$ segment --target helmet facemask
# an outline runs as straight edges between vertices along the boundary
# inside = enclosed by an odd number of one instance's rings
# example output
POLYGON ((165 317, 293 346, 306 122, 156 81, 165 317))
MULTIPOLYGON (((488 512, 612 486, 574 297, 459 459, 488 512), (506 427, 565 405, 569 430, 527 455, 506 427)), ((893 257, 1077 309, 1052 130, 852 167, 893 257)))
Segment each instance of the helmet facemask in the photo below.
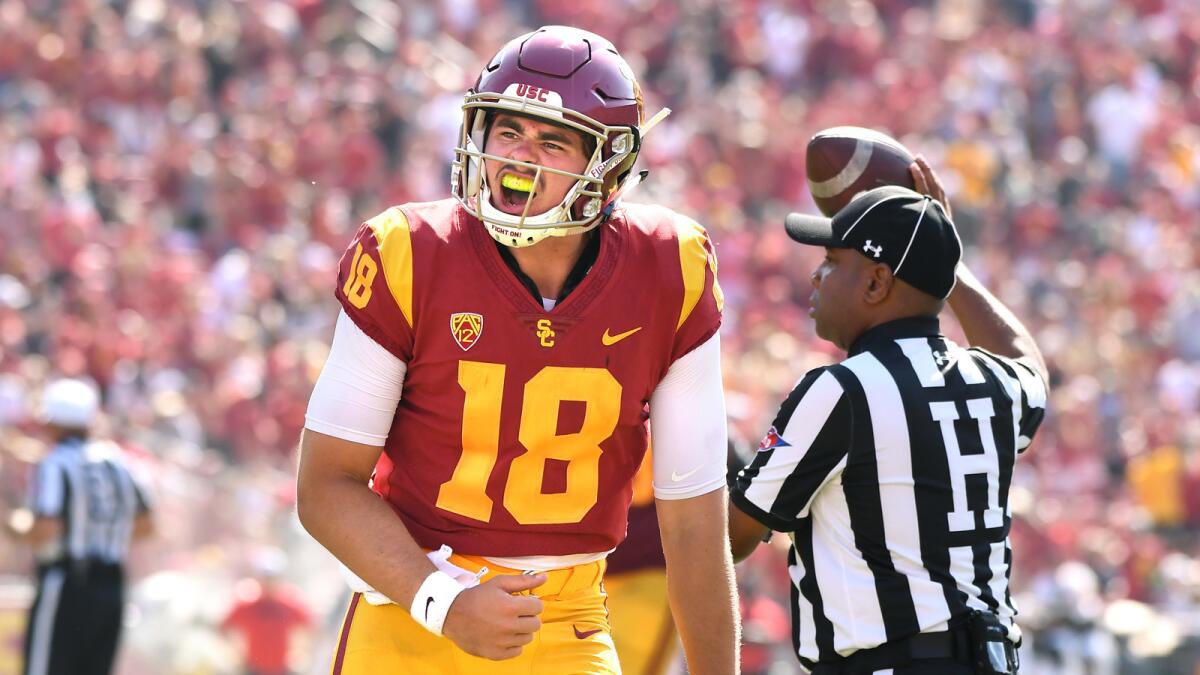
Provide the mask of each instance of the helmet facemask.
POLYGON ((606 125, 564 106, 553 92, 541 91, 544 101, 536 100, 520 89, 523 85, 513 85, 503 94, 488 92, 468 94, 463 106, 463 121, 452 167, 452 192, 469 213, 480 219, 493 237, 503 244, 514 247, 530 246, 549 236, 568 236, 585 232, 595 227, 607 216, 621 184, 629 175, 641 143, 637 127, 606 125), (490 154, 483 149, 489 118, 497 112, 506 112, 552 123, 582 133, 593 149, 582 172, 574 173, 490 154), (508 214, 495 207, 491 201, 494 186, 488 185, 483 160, 514 166, 533 172, 533 188, 526 200, 525 211, 519 215, 508 214), (545 173, 567 176, 575 181, 559 203, 543 213, 531 214, 530 209, 545 173))

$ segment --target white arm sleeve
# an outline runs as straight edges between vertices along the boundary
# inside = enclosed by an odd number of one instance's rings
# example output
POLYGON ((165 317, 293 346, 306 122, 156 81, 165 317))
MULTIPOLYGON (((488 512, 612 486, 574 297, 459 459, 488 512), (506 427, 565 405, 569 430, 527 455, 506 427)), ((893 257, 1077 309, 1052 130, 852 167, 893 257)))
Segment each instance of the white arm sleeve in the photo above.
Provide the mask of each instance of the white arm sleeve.
POLYGON ((650 407, 654 493, 656 498, 669 500, 695 497, 720 488, 726 484, 727 427, 721 368, 719 334, 714 334, 709 340, 674 362, 651 396, 650 407))
POLYGON ((375 446, 384 446, 401 396, 407 364, 367 336, 343 310, 338 317, 329 355, 312 393, 307 410, 305 427, 313 431, 358 443, 375 446))

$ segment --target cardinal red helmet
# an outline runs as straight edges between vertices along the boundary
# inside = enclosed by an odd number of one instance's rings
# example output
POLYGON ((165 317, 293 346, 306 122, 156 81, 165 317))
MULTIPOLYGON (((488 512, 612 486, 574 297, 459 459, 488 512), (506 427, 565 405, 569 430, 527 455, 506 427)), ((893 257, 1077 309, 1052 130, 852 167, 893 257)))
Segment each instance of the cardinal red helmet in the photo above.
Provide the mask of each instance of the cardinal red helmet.
POLYGON ((471 213, 482 220, 494 238, 509 246, 528 246, 548 236, 562 236, 584 232, 600 223, 609 212, 620 185, 627 179, 639 151, 643 106, 640 87, 627 63, 608 40, 587 31, 563 26, 547 26, 512 40, 492 58, 464 99, 463 123, 452 169, 452 193, 471 213), (548 121, 582 133, 593 149, 584 172, 577 174, 487 154, 483 146, 491 111, 508 111, 548 121), (515 164, 536 172, 549 172, 569 176, 576 181, 557 206, 542 214, 509 215, 491 205, 489 187, 481 165, 484 159, 515 164))

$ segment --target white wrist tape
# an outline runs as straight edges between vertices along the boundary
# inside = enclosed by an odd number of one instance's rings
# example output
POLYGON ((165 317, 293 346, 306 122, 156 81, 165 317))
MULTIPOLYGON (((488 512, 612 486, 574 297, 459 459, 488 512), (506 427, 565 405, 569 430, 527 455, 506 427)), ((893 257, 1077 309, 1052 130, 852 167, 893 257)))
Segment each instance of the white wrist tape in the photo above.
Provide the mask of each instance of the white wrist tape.
POLYGON ((444 622, 451 605, 459 593, 467 589, 463 585, 444 572, 438 570, 427 576, 415 594, 410 611, 411 616, 419 623, 435 635, 441 636, 444 622))

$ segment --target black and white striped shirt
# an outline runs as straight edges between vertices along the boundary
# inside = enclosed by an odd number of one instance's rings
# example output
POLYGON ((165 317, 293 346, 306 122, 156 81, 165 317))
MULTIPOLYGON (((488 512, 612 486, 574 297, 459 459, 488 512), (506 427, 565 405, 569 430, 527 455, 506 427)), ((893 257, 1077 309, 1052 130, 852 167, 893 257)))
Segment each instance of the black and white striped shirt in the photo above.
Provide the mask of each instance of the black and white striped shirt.
POLYGON ((806 667, 923 632, 943 631, 972 607, 998 614, 1014 642, 1020 636, 1008 583, 1012 556, 1008 538, 1011 517, 1008 493, 1016 455, 1026 448, 1045 414, 1046 386, 1040 375, 1021 363, 978 348, 964 349, 940 335, 937 318, 908 318, 875 327, 856 340, 846 361, 808 372, 788 397, 754 459, 734 480, 732 499, 740 509, 775 530, 791 533, 794 544, 789 556, 794 646, 806 667))
POLYGON ((62 518, 63 532, 59 539, 35 553, 40 563, 50 563, 65 560, 90 560, 121 564, 127 555, 135 518, 149 509, 149 502, 144 491, 133 478, 124 461, 119 448, 110 442, 69 439, 57 444, 35 470, 28 506, 36 517, 62 518))

